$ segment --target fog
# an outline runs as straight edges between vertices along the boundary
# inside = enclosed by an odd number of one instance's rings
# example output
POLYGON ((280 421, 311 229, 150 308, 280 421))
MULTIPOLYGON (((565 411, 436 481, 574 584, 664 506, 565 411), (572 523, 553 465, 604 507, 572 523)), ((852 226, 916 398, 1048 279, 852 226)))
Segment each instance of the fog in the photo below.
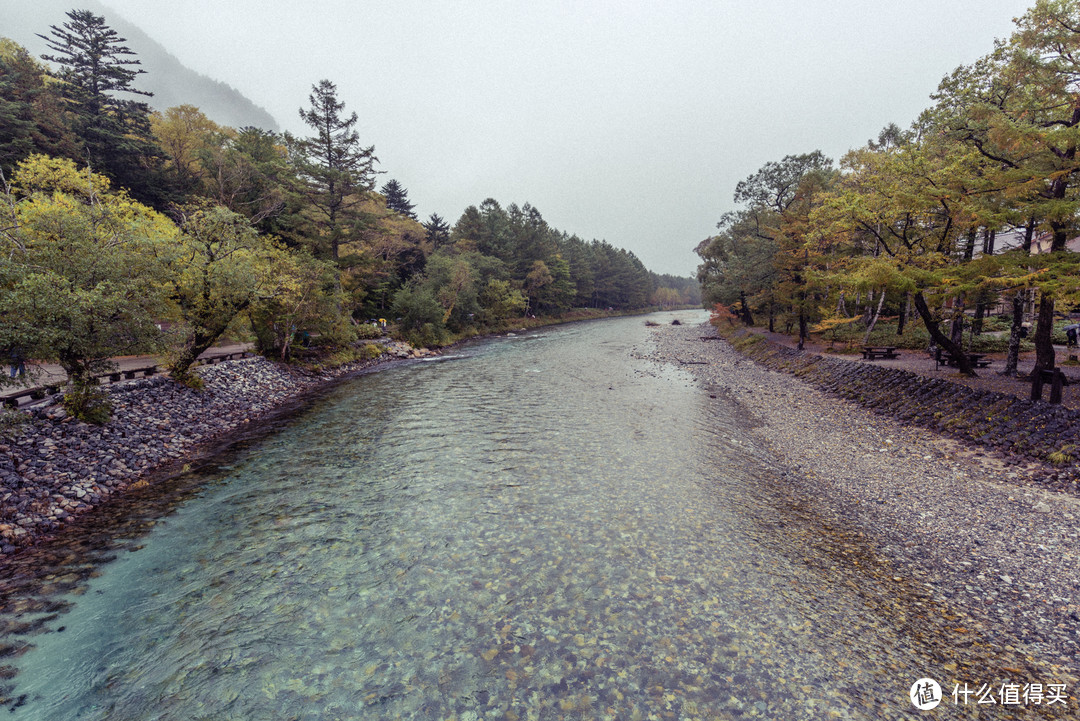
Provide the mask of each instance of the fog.
MULTIPOLYGON (((139 26, 191 68, 235 87, 274 116, 283 129, 306 134, 297 112, 318 79, 332 79, 349 110, 358 112, 361 141, 375 146, 383 172, 405 185, 421 219, 435 211, 453 223, 465 207, 493 196, 503 204, 531 202, 558 229, 630 249, 655 272, 691 275, 696 268, 695 244, 712 233, 721 214, 733 208, 734 185, 770 160, 819 149, 834 158, 864 143, 890 121, 906 127, 932 102, 929 97, 945 73, 990 51, 995 37, 1006 37, 1029 3, 1021 0, 900 0, 887 4, 858 0, 644 1, 422 2, 411 0, 383 3, 328 0, 288 3, 271 0, 174 0, 164 3, 141 0, 106 0, 106 5, 139 26)), ((142 84, 153 90, 154 78, 142 75, 142 84)))

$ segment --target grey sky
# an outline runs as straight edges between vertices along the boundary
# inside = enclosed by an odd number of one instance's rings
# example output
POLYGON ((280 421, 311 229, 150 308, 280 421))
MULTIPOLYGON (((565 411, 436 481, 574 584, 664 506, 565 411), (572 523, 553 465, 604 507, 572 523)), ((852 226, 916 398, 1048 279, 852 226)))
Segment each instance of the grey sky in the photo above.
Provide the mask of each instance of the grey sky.
POLYGON ((995 37, 1007 37, 1029 0, 771 0, 561 1, 557 0, 430 2, 415 0, 310 0, 298 3, 275 0, 104 0, 196 70, 234 86, 271 112, 287 130, 305 132, 296 113, 319 78, 334 80, 348 109, 357 111, 362 142, 375 145, 381 169, 406 187, 422 219, 435 211, 453 223, 465 207, 493 196, 503 204, 531 202, 555 228, 630 249, 653 271, 688 275, 696 269, 695 244, 712 233, 721 214, 732 207, 734 185, 770 160, 818 149, 835 158, 864 143, 890 121, 906 127, 925 107, 943 74, 990 51, 995 37))

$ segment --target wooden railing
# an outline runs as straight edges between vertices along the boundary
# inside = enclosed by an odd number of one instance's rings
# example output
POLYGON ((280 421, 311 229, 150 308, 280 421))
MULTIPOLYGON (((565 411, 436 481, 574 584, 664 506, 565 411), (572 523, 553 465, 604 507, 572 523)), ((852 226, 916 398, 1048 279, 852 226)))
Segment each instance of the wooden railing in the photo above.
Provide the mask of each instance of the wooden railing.
MULTIPOLYGON (((23 400, 40 400, 48 396, 59 392, 66 384, 62 382, 57 382, 0 393, 0 405, 12 408, 18 408, 23 400)), ((151 377, 163 371, 161 364, 152 364, 145 366, 120 370, 93 376, 93 381, 97 384, 104 384, 118 382, 122 380, 132 380, 139 377, 151 377)), ((203 356, 196 360, 196 365, 207 365, 250 356, 250 351, 236 351, 215 355, 203 356)))

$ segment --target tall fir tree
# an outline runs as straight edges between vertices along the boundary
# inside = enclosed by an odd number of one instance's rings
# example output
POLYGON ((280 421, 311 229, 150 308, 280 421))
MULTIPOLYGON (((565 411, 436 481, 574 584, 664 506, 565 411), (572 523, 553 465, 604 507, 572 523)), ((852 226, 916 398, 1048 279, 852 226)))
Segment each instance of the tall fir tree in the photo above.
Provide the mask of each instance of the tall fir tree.
POLYGON ((431 245, 434 251, 450 243, 450 226, 443 218, 436 213, 432 213, 427 222, 423 223, 426 233, 426 238, 431 245))
POLYGON ((115 95, 121 93, 152 97, 150 92, 137 89, 132 85, 136 77, 146 71, 137 68, 140 62, 116 31, 106 25, 104 18, 86 10, 72 10, 67 13, 68 22, 50 28, 50 35, 39 35, 53 52, 41 57, 60 66, 57 77, 63 81, 62 91, 70 109, 70 125, 82 141, 91 166, 109 176, 119 185, 128 189, 135 198, 159 206, 164 204, 168 195, 160 181, 161 153, 153 139, 150 126, 150 108, 146 102, 115 95))
POLYGON ((315 135, 301 139, 289 137, 290 151, 299 174, 306 187, 306 196, 318 215, 318 224, 329 247, 320 249, 335 261, 339 259, 341 245, 351 240, 351 229, 357 225, 350 216, 367 192, 374 188, 375 164, 374 146, 362 147, 355 127, 358 119, 355 111, 346 117, 343 113, 345 104, 338 100, 336 84, 325 79, 314 85, 309 99, 311 108, 299 110, 301 119, 315 131, 315 135))

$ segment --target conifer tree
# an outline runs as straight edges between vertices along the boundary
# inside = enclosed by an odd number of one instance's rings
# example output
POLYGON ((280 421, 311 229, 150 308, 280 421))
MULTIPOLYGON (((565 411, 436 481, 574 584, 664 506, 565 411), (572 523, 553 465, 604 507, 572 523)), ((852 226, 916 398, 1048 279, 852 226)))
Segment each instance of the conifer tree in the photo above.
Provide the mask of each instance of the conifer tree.
POLYGON ((418 218, 413 210, 414 204, 408 200, 408 192, 397 180, 391 179, 384 184, 380 190, 386 199, 387 208, 415 220, 418 218))
POLYGON ((50 28, 50 35, 39 35, 53 52, 41 58, 61 65, 57 75, 63 81, 62 90, 71 110, 71 126, 84 143, 91 166, 109 176, 119 185, 128 189, 135 198, 161 205, 166 194, 151 169, 159 169, 161 152, 153 140, 150 125, 150 108, 145 102, 116 96, 116 92, 151 97, 151 92, 136 89, 132 84, 136 77, 146 71, 137 68, 140 62, 125 44, 126 40, 105 24, 104 18, 86 10, 72 10, 67 13, 68 22, 50 28))
POLYGON ((343 113, 345 104, 337 99, 337 85, 325 79, 312 87, 312 93, 309 97, 310 108, 299 110, 301 119, 315 131, 315 135, 303 139, 289 138, 291 152, 299 174, 306 186, 306 196, 320 217, 318 222, 329 245, 328 254, 336 262, 339 258, 341 244, 350 241, 350 228, 357 224, 348 222, 348 214, 363 198, 364 194, 374 188, 375 165, 374 146, 362 147, 355 127, 358 119, 355 111, 346 117, 343 113))
POLYGON ((434 212, 423 225, 426 231, 426 238, 431 243, 433 251, 450 243, 450 226, 443 218, 434 212))

